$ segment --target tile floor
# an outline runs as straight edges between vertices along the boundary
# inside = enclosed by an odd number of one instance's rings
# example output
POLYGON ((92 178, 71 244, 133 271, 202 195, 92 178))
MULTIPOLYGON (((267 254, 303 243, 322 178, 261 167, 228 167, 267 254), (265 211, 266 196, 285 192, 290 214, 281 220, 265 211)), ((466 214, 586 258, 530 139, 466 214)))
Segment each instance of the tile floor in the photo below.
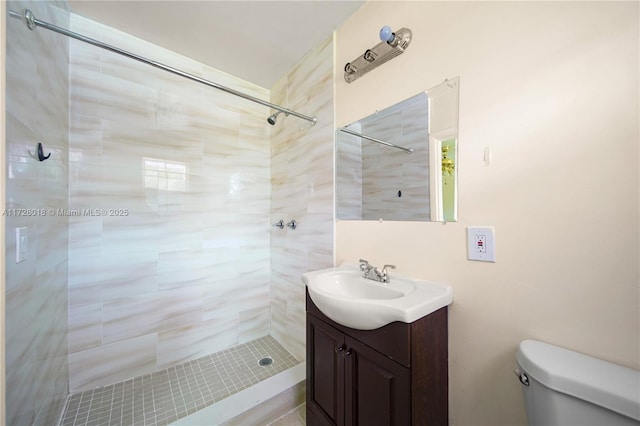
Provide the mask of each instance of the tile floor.
POLYGON ((62 419, 61 426, 115 426, 128 425, 161 426, 166 425, 229 396, 300 363, 270 336, 266 336, 247 343, 160 371, 106 386, 73 394, 68 399, 62 419), (273 358, 273 364, 266 366, 259 366, 258 361, 264 357, 273 358))
POLYGON ((291 411, 284 416, 268 424, 267 426, 306 426, 306 404, 303 404, 291 411))

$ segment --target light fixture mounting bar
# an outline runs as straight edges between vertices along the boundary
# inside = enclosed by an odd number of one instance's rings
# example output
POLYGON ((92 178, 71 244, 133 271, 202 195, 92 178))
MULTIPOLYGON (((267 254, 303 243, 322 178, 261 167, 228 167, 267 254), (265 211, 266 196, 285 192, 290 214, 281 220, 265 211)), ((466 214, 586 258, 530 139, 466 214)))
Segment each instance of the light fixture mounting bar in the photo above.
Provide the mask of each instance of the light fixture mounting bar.
POLYGON ((352 61, 347 63, 344 68, 344 78, 349 83, 355 81, 363 75, 404 52, 411 42, 412 32, 407 28, 401 28, 392 34, 391 41, 382 41, 352 61))

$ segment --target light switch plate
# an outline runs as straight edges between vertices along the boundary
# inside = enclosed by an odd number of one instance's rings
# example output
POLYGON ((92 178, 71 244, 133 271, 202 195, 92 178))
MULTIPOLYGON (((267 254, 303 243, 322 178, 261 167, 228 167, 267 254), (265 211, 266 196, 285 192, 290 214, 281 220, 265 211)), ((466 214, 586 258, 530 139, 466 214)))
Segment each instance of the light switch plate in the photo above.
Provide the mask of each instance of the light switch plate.
POLYGON ((27 256, 28 248, 28 227, 19 227, 15 229, 16 235, 16 263, 20 263, 26 260, 27 256))
POLYGON ((495 232, 494 227, 486 226, 483 227, 475 226, 473 227, 467 227, 468 260, 472 260, 492 262, 496 262, 495 253, 495 232))

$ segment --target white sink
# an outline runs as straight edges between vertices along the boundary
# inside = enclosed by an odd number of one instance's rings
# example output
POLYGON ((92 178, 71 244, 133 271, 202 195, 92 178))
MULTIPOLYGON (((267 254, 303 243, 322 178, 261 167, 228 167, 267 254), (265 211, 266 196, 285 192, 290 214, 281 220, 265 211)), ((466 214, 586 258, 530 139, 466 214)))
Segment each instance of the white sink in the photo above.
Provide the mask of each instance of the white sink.
POLYGON ((452 290, 449 285, 423 280, 418 280, 391 273, 389 284, 363 278, 358 265, 345 264, 338 267, 309 272, 302 275, 302 281, 307 287, 311 298, 317 307, 328 317, 338 323, 351 328, 363 330, 372 330, 396 321, 410 323, 439 309, 450 304, 452 300, 452 290))

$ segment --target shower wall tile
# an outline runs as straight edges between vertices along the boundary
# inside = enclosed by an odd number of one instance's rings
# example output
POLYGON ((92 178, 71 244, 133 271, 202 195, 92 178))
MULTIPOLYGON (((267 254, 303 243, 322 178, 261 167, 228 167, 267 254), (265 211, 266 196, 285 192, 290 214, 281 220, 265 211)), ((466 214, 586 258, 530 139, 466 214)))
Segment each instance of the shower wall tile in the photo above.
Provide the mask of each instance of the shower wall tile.
MULTIPOLYGON (((239 79, 227 73, 220 71, 209 66, 204 65, 202 71, 202 77, 209 80, 214 81, 224 86, 233 88, 244 93, 250 94, 252 96, 265 101, 270 101, 270 90, 256 85, 247 81, 239 79)), ((239 100, 242 101, 238 103, 239 107, 247 110, 252 109, 261 112, 264 107, 255 103, 246 103, 245 101, 239 100)), ((236 102, 240 99, 230 94, 223 94, 225 102, 236 102)))
POLYGON ((404 152, 373 143, 362 143, 362 163, 369 167, 362 167, 362 200, 363 220, 375 220, 381 218, 389 220, 414 220, 418 217, 425 221, 430 219, 430 209, 429 166, 429 152, 423 141, 428 131, 423 112, 427 110, 427 96, 415 101, 416 108, 406 108, 382 119, 363 124, 362 133, 402 146, 414 149, 410 156, 404 152), (399 190, 402 191, 402 198, 397 196, 399 190), (398 132, 398 126, 403 130, 398 132))
MULTIPOLYGON (((184 289, 194 286, 201 288, 211 282, 214 275, 216 263, 210 250, 204 250, 200 249, 185 249, 178 251, 169 251, 160 253, 158 259, 158 282, 160 289, 184 289)), ((202 242, 202 233, 199 234, 200 240, 202 242)))
POLYGON ((175 328, 159 333, 158 338, 158 356, 157 363, 159 367, 171 366, 219 351, 236 345, 240 343, 239 339, 240 333, 237 313, 225 316, 220 316, 214 320, 203 321, 196 325, 175 328))
MULTIPOLYGON (((154 122, 154 102, 157 95, 157 91, 144 85, 105 76, 100 71, 86 71, 83 73, 77 72, 71 75, 73 79, 70 88, 70 102, 76 106, 75 110, 92 117, 96 117, 132 126, 138 123, 143 122, 150 124, 154 122), (122 96, 123 92, 130 96, 122 96)), ((81 42, 71 41, 72 45, 81 42)))
POLYGON ((82 351, 70 353, 68 359, 70 373, 74 372, 74 386, 79 389, 91 389, 106 384, 110 384, 133 377, 146 374, 157 370, 156 354, 157 342, 157 334, 152 334, 82 351))
MULTIPOLYGON (((53 327, 55 331, 44 336, 36 350, 36 373, 35 378, 37 383, 35 397, 35 401, 53 401, 47 408, 40 411, 34 424, 46 424, 59 416, 68 390, 68 377, 59 373, 67 371, 67 342, 66 338, 67 322, 65 316, 59 315, 53 327)), ((50 304, 56 304, 55 310, 64 305, 67 298, 63 296, 55 300, 49 300, 50 304)))
POLYGON ((69 223, 69 244, 74 246, 78 250, 82 250, 82 253, 86 256, 92 257, 99 256, 101 252, 102 220, 100 218, 90 217, 79 217, 71 223, 69 223))
POLYGON ((268 295, 264 299, 265 306, 241 311, 239 314, 239 343, 245 343, 265 335, 269 333, 270 329, 270 307, 267 303, 268 299, 268 295))
MULTIPOLYGON (((68 392, 67 341, 67 242, 67 217, 55 214, 68 208, 68 110, 68 39, 46 31, 29 31, 22 20, 6 18, 6 159, 7 163, 6 204, 2 209, 7 209, 6 223, 5 318, 6 418, 2 421, 9 425, 38 424, 54 424, 68 392), (14 229, 27 226, 29 244, 26 260, 20 263, 15 262, 16 237, 14 229), (45 154, 52 154, 48 161, 40 162, 35 158, 36 143, 42 141, 45 154), (11 214, 12 209, 28 209, 23 213, 11 214)), ((10 1, 1 5, 12 11, 31 9, 38 18, 68 28, 69 15, 64 2, 10 1)))
POLYGON ((278 124, 271 129, 271 224, 281 219, 287 222, 294 219, 299 223, 296 230, 271 228, 271 334, 290 352, 300 360, 305 359, 305 287, 301 281, 301 274, 310 270, 333 266, 333 154, 334 150, 333 91, 333 38, 330 37, 315 48, 270 90, 272 102, 287 106, 306 115, 317 116, 318 122, 314 127, 294 117, 279 117, 278 124))
POLYGON ((77 305, 74 307, 73 311, 69 312, 68 322, 69 328, 69 352, 76 352, 100 346, 102 341, 102 303, 91 303, 93 304, 77 305))
MULTIPOLYGON (((269 230, 270 182, 269 109, 263 106, 74 40, 70 42, 70 83, 69 210, 80 214, 69 215, 69 370, 71 390, 78 391, 175 365, 268 333, 269 268, 270 264, 269 230)), ((71 14, 71 29, 110 44, 268 101, 269 91, 96 22, 71 14)))
POLYGON ((235 303, 229 303, 240 290, 235 285, 237 280, 229 279, 218 279, 216 284, 206 288, 203 298, 203 321, 231 318, 239 319, 239 310, 235 303))
POLYGON ((134 337, 142 336, 186 325, 200 322, 202 318, 202 287, 185 287, 178 290, 162 291, 154 292, 151 296, 146 294, 137 297, 121 299, 113 299, 103 302, 103 343, 117 342, 134 337))
MULTIPOLYGON (((7 424, 18 425, 34 424, 37 410, 35 395, 37 391, 36 372, 36 365, 34 353, 29 353, 22 358, 20 363, 11 366, 11 377, 7 373, 6 382, 6 391, 5 400, 7 412, 7 424)), ((9 368, 6 372, 9 373, 9 368)))
POLYGON ((203 317, 205 320, 218 318, 221 314, 224 318, 228 315, 233 315, 237 316, 243 311, 264 307, 269 299, 269 295, 268 278, 264 277, 262 281, 250 276, 245 278, 241 278, 226 280, 220 280, 214 285, 209 286, 205 289, 203 301, 203 317), (233 303, 228 302, 233 299, 233 303))
MULTIPOLYGON (((126 250, 122 253, 112 253, 107 256, 85 255, 82 249, 70 251, 69 268, 69 305, 78 305, 92 303, 101 303, 112 298, 117 299, 136 296, 158 291, 157 262, 157 254, 141 251, 136 253, 126 250)), ((70 227, 70 232, 74 228, 70 227)))
POLYGON ((428 221, 430 216, 429 193, 429 167, 424 166, 429 163, 428 147, 421 143, 428 131, 424 117, 427 106, 427 96, 412 101, 415 108, 406 108, 378 120, 370 120, 362 125, 362 133, 402 146, 414 149, 412 154, 408 155, 404 152, 366 141, 362 141, 357 137, 343 133, 339 135, 337 188, 338 206, 338 217, 342 219, 356 219, 375 220, 382 218, 389 220, 414 220, 418 217, 428 221), (398 197, 398 190, 402 191, 402 197, 398 197))
MULTIPOLYGON (((362 153, 361 138, 341 132, 337 134, 338 142, 336 145, 336 164, 336 198, 337 218, 342 219, 362 220, 362 153)), ((361 131, 359 129, 352 128, 356 131, 361 131)))

